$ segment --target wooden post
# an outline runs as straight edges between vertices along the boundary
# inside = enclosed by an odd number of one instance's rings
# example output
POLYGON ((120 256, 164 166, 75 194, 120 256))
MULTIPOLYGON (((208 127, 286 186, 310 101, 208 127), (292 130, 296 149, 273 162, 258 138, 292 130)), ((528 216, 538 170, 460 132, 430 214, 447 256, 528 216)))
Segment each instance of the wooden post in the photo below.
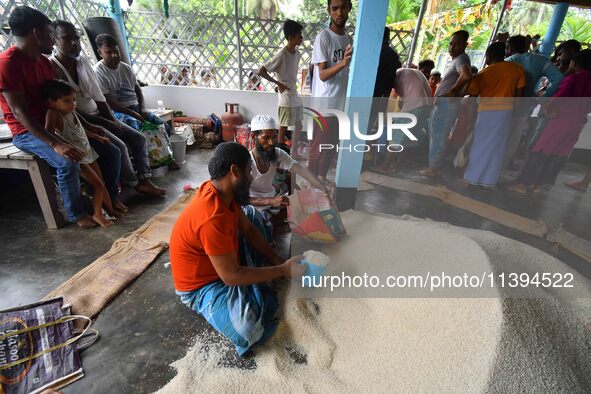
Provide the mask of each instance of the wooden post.
POLYGON ((52 181, 51 173, 48 163, 41 159, 36 157, 32 160, 27 161, 28 170, 44 217, 48 228, 52 229, 56 229, 65 225, 66 221, 59 208, 55 187, 52 181))

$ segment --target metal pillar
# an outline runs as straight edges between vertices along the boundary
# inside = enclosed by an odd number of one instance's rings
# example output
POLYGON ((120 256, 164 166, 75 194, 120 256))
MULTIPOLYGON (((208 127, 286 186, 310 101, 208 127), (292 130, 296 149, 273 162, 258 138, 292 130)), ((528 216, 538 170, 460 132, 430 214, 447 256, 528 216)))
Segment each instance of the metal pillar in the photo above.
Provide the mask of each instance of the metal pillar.
POLYGON ((550 57, 553 51, 559 34, 567 13, 569 7, 569 3, 556 3, 554 7, 553 14, 547 31, 543 38, 542 44, 540 48, 540 54, 541 54, 547 57, 550 57))
POLYGON ((238 59, 238 70, 239 82, 238 86, 241 91, 243 88, 243 66, 242 49, 240 33, 240 28, 238 8, 238 0, 234 0, 234 14, 236 34, 237 41, 238 59))
POLYGON ((110 0, 110 7, 109 11, 110 17, 116 21, 119 27, 121 34, 123 40, 126 48, 126 50, 129 55, 131 62, 131 53, 129 47, 123 15, 122 8, 121 10, 120 0, 110 0))
MULTIPOLYGON (((347 92, 347 101, 345 105, 345 111, 349 116, 349 120, 353 121, 355 112, 359 113, 359 125, 361 130, 368 130, 369 117, 379 61, 389 0, 360 0, 358 10, 355 33, 355 39, 347 92), (352 103, 350 98, 364 98, 352 103)), ((344 210, 354 207, 356 194, 359 181, 364 154, 360 152, 340 150, 338 158, 336 174, 336 202, 339 209, 344 210)), ((349 141, 341 141, 341 146, 351 144, 365 144, 352 133, 349 141)))
POLYGON ((410 67, 415 53, 419 36, 421 29, 422 23, 427 7, 429 0, 423 0, 420 9, 417 22, 415 28, 412 40, 408 58, 407 63, 407 67, 410 67))
POLYGON ((64 0, 59 0, 58 3, 60 15, 60 17, 62 20, 66 20, 66 15, 64 5, 64 0))

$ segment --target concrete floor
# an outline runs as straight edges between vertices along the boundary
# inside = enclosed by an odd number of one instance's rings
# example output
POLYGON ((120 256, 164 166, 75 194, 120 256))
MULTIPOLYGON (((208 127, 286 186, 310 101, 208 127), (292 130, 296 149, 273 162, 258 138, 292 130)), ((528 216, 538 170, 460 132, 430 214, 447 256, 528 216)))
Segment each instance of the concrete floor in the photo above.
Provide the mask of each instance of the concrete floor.
MULTIPOLYGON (((3 239, 0 255, 0 309, 33 303, 107 251, 115 240, 136 229, 148 219, 176 199, 185 183, 196 185, 207 178, 207 164, 212 151, 188 151, 187 162, 181 170, 172 172, 164 169, 155 170, 154 181, 170 191, 164 199, 152 199, 126 190, 122 199, 130 208, 130 213, 110 229, 81 230, 74 225, 58 230, 46 230, 30 181, 0 193, 0 229, 3 239)), ((196 333, 212 330, 203 320, 179 302, 174 294, 170 271, 164 264, 170 260, 165 252, 148 270, 101 312, 94 325, 101 335, 100 340, 82 354, 86 377, 64 389, 63 393, 142 393, 153 392, 168 382, 175 374, 167 365, 183 356, 196 333)), ((584 194, 562 186, 562 180, 581 177, 583 167, 569 165, 555 187, 536 196, 465 189, 450 169, 444 174, 443 181, 450 188, 482 201, 533 219, 541 218, 552 227, 562 222, 569 231, 590 240, 591 192, 584 194)), ((529 244, 555 256, 591 278, 591 264, 543 240, 524 234, 429 198, 379 187, 375 190, 358 193, 357 208, 371 212, 382 212, 398 215, 406 214, 467 227, 489 230, 529 244)), ((243 368, 254 368, 252 359, 240 360, 229 353, 228 363, 243 368)), ((400 176, 423 182, 428 181, 416 175, 416 168, 404 170, 400 176)))

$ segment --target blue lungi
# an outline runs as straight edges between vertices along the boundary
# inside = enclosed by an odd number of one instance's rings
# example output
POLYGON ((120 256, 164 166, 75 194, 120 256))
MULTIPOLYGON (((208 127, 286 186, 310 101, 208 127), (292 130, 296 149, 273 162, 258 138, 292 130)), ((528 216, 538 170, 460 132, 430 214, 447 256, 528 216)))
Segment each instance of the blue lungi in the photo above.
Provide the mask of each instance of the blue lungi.
POLYGON ((477 185, 490 186, 495 186, 503 169, 503 163, 508 139, 511 133, 512 114, 513 110, 497 110, 493 111, 479 111, 474 131, 473 140, 470 151, 468 165, 464 176, 464 180, 469 183, 477 185))
MULTIPOLYGON (((142 123, 137 119, 125 113, 114 111, 113 112, 116 119, 124 123, 137 131, 141 131, 142 123)), ((165 129, 168 136, 171 136, 172 130, 169 124, 165 122, 155 114, 147 110, 147 121, 153 124, 158 125, 164 124, 165 129)), ((139 105, 135 105, 128 108, 140 114, 140 109, 139 105)))
MULTIPOLYGON (((208 284, 197 290, 190 292, 176 292, 183 303, 201 315, 219 332, 231 341, 235 347, 238 354, 242 356, 254 346, 264 342, 275 332, 278 322, 275 317, 278 307, 278 302, 276 294, 267 283, 241 286, 228 286, 219 280, 208 284)), ((239 236, 239 253, 241 265, 253 267, 264 265, 264 258, 253 248, 249 245, 244 237, 239 236)), ((259 230, 266 240, 271 241, 271 233, 264 220, 261 213, 252 206, 248 205, 242 208, 247 217, 259 230)))

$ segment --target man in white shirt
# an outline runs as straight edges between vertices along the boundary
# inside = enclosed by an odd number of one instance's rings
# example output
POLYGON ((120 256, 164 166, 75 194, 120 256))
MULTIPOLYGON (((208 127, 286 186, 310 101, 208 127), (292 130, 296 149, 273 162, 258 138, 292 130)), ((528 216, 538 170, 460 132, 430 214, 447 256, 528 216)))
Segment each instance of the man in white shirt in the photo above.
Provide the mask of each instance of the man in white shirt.
POLYGON ((468 44, 469 34, 466 30, 460 30, 453 33, 448 48, 452 60, 445 70, 443 77, 435 92, 434 106, 430 126, 429 167, 420 172, 422 176, 433 177, 438 176, 443 165, 448 146, 448 136, 456 121, 459 109, 459 100, 465 87, 472 79, 470 59, 465 51, 468 44))
MULTIPOLYGON (((317 104, 313 109, 320 110, 332 108, 342 110, 346 95, 349 73, 349 67, 352 56, 352 38, 346 32, 345 27, 352 4, 350 0, 328 0, 328 11, 331 21, 329 28, 322 31, 318 34, 315 40, 311 63, 315 65, 312 88, 312 96, 317 104)), ((316 124, 311 143, 308 167, 311 173, 319 177, 321 181, 326 182, 326 175, 337 153, 336 148, 338 144, 338 123, 335 117, 326 117, 327 125, 327 130, 316 129, 316 124), (323 144, 333 145, 333 149, 320 149, 323 144)))
POLYGON ((285 137, 289 128, 293 129, 293 134, 291 140, 291 155, 295 160, 299 159, 297 148, 302 127, 303 113, 303 103, 297 92, 297 84, 299 65, 301 55, 296 47, 302 44, 303 38, 302 34, 303 26, 298 22, 288 19, 283 26, 283 30, 287 43, 285 47, 281 49, 268 61, 258 70, 257 74, 262 77, 277 85, 278 91, 278 113, 280 125, 278 135, 278 144, 286 144, 285 137), (269 72, 275 73, 277 80, 270 76, 269 72))
POLYGON ((256 115, 251 121, 251 130, 255 136, 255 148, 250 151, 252 162, 252 182, 250 186, 250 203, 263 213, 266 220, 280 221, 285 218, 285 212, 283 208, 289 204, 288 196, 279 194, 273 183, 277 169, 286 170, 300 175, 313 187, 321 190, 328 195, 326 188, 307 168, 293 159, 283 150, 275 146, 277 134, 276 124, 273 118, 267 115, 256 115))

